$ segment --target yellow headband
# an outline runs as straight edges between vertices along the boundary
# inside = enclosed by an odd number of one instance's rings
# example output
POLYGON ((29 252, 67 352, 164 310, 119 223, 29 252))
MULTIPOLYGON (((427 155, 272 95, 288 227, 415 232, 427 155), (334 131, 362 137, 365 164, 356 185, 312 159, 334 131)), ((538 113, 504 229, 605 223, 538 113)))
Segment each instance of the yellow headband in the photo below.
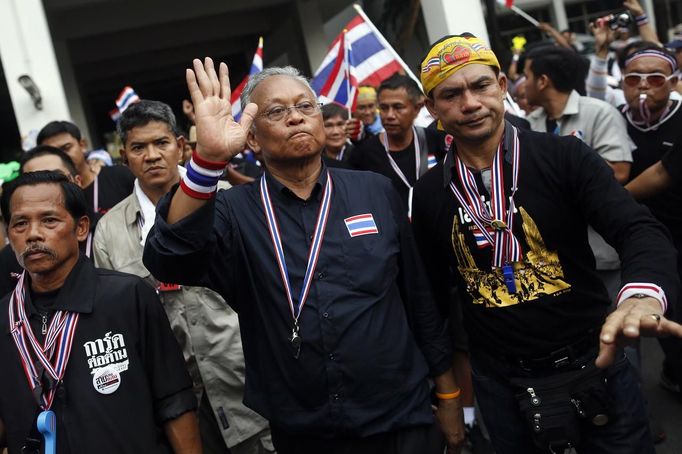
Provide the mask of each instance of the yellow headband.
POLYGON ((377 95, 376 91, 373 87, 369 86, 360 86, 358 90, 357 102, 373 101, 377 101, 377 95))
POLYGON ((425 94, 429 95, 431 91, 451 75, 466 66, 472 64, 482 64, 501 69, 494 52, 481 40, 471 35, 467 36, 451 36, 436 43, 431 49, 420 65, 420 75, 425 94))

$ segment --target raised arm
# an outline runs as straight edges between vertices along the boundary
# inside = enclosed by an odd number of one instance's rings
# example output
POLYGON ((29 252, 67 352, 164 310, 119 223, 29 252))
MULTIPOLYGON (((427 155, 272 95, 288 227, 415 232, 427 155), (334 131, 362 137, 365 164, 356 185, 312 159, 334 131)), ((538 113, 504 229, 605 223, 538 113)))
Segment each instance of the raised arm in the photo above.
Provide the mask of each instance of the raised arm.
MULTIPOLYGON (((203 63, 198 59, 193 60, 193 69, 186 69, 186 80, 194 108, 194 114, 197 131, 196 155, 192 157, 192 166, 198 170, 200 174, 210 174, 215 168, 224 167, 233 157, 244 149, 247 133, 257 112, 257 106, 251 103, 245 107, 239 123, 235 122, 231 112, 230 95, 231 97, 228 69, 225 63, 221 63, 217 74, 212 59, 207 57, 203 63)), ((191 177, 186 177, 182 186, 183 190, 178 190, 173 197, 168 213, 167 222, 173 224, 181 220, 205 205, 210 197, 201 197, 202 191, 185 190, 186 187, 197 188, 192 184, 191 177)))
POLYGON ((635 19, 639 34, 642 40, 652 42, 661 45, 660 41, 649 20, 643 8, 640 4, 638 0, 624 0, 623 6, 630 11, 630 12, 635 19))

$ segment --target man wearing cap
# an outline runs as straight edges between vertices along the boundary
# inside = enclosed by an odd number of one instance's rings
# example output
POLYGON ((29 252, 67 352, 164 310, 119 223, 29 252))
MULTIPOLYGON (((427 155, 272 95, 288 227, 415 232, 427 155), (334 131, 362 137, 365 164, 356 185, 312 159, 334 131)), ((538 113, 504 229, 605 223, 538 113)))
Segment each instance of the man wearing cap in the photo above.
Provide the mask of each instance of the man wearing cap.
POLYGON ((181 184, 158 202, 156 220, 145 247, 143 262, 156 278, 187 285, 205 285, 220 294, 238 312, 246 366, 245 404, 269 420, 274 444, 279 454, 391 453, 400 454, 443 452, 443 447, 433 443, 433 417, 427 376, 433 376, 438 403, 437 416, 452 450, 463 438, 462 410, 458 400, 460 393, 451 372, 451 354, 442 322, 432 300, 404 210, 389 180, 371 172, 359 172, 323 166, 321 155, 325 140, 322 116, 310 83, 293 68, 268 68, 250 78, 242 93, 242 116, 239 124, 230 116, 228 68, 222 63, 217 74, 211 58, 204 61, 194 60, 194 71, 187 70, 188 85, 196 111, 197 147, 181 184), (263 155, 266 173, 255 182, 215 193, 216 183, 227 161, 246 146, 263 155))
POLYGON ((612 170, 579 139, 516 129, 503 119, 503 100, 508 80, 500 73, 497 58, 485 43, 469 34, 446 37, 434 44, 421 65, 421 78, 430 112, 453 137, 453 145, 445 160, 418 182, 414 190, 413 227, 437 300, 447 301, 447 290, 453 277, 457 280, 470 341, 474 389, 497 454, 557 451, 572 445, 580 452, 654 453, 640 389, 619 346, 642 335, 682 334, 682 326, 668 319, 675 315, 679 284, 675 270, 675 255, 665 229, 612 178, 612 170), (621 253, 623 285, 616 310, 606 318, 610 300, 597 274, 586 234, 588 223, 621 253))
MULTIPOLYGON (((670 98, 678 82, 678 66, 673 54, 655 45, 650 45, 632 53, 627 59, 624 66, 623 89, 627 103, 621 109, 627 123, 627 132, 637 148, 633 151, 632 180, 628 188, 671 233, 673 243, 678 251, 682 250, 682 186, 679 182, 669 182, 667 188, 656 193, 640 178, 652 166, 665 176, 678 176, 680 171, 678 162, 682 153, 682 101, 670 98)), ((682 396, 682 341, 674 338, 660 340, 665 355, 660 385, 682 396)), ((682 257, 677 256, 678 274, 682 265, 682 257)))

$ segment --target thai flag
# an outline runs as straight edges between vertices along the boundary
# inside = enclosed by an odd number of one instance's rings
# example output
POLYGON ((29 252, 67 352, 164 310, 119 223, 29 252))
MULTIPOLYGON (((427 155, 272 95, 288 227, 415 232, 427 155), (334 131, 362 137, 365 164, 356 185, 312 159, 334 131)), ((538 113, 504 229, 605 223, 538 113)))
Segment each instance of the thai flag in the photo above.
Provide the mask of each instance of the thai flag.
POLYGON ((427 159, 427 166, 429 170, 437 164, 437 159, 435 155, 433 154, 428 154, 427 159))
MULTIPOLYGON (((348 47, 348 63, 350 67, 349 74, 356 79, 358 85, 371 85, 376 87, 384 80, 396 72, 404 69, 396 53, 379 33, 373 25, 360 14, 359 14, 347 24, 344 31, 332 42, 328 53, 315 73, 311 83, 316 92, 320 95, 323 88, 331 78, 332 82, 338 75, 339 67, 343 65, 337 62, 344 55, 343 44, 348 47)), ((338 95, 347 99, 346 88, 343 84, 339 89, 338 95)), ((336 100, 337 93, 331 93, 330 99, 336 100)))
POLYGON ((345 30, 341 37, 340 45, 338 47, 338 53, 329 77, 318 93, 320 98, 325 102, 331 101, 344 106, 349 109, 354 110, 357 96, 358 82, 354 75, 355 69, 352 60, 352 54, 345 36, 345 30))
POLYGON ((514 0, 497 0, 497 1, 500 5, 505 7, 510 9, 514 2, 514 0))
POLYGON ((140 101, 139 97, 133 88, 127 85, 121 92, 118 97, 115 101, 119 113, 123 113, 132 104, 140 101))
POLYGON ((351 237, 354 237, 371 234, 378 234, 378 230, 372 214, 368 213, 354 216, 344 219, 348 231, 351 237))
MULTIPOLYGON (((482 232, 478 228, 474 226, 472 231, 477 247, 482 249, 490 246, 490 244, 482 232)), ((491 228, 487 228, 488 233, 492 236, 494 235, 494 230, 491 228)))
POLYGON ((232 114, 235 121, 238 121, 241 115, 241 108, 240 97, 243 90, 250 77, 261 72, 263 69, 263 38, 259 36, 258 46, 254 55, 251 67, 248 74, 232 92, 230 101, 232 105, 232 114))

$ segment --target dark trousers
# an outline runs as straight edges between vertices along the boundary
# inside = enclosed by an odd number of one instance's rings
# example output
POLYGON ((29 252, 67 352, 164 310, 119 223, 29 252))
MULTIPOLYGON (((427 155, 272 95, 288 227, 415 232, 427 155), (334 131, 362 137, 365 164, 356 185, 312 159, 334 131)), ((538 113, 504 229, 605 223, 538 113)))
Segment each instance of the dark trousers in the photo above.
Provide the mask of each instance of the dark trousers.
MULTIPOLYGON (((575 450, 580 454, 654 454, 655 452, 649 429, 643 398, 636 377, 623 354, 607 371, 608 381, 608 389, 614 403, 612 410, 615 417, 611 422, 601 427, 586 424, 582 430, 582 442, 575 450)), ((519 409, 514 390, 505 378, 525 375, 516 368, 479 353, 472 352, 471 358, 473 380, 475 393, 486 426, 489 432, 496 454, 529 454, 547 452, 538 450, 533 443, 531 431, 519 409)))
POLYGON ((292 435, 271 426, 273 443, 278 454, 443 454, 444 442, 436 423, 429 426, 421 426, 385 433, 377 434, 361 438, 357 437, 319 438, 302 435, 292 435))

